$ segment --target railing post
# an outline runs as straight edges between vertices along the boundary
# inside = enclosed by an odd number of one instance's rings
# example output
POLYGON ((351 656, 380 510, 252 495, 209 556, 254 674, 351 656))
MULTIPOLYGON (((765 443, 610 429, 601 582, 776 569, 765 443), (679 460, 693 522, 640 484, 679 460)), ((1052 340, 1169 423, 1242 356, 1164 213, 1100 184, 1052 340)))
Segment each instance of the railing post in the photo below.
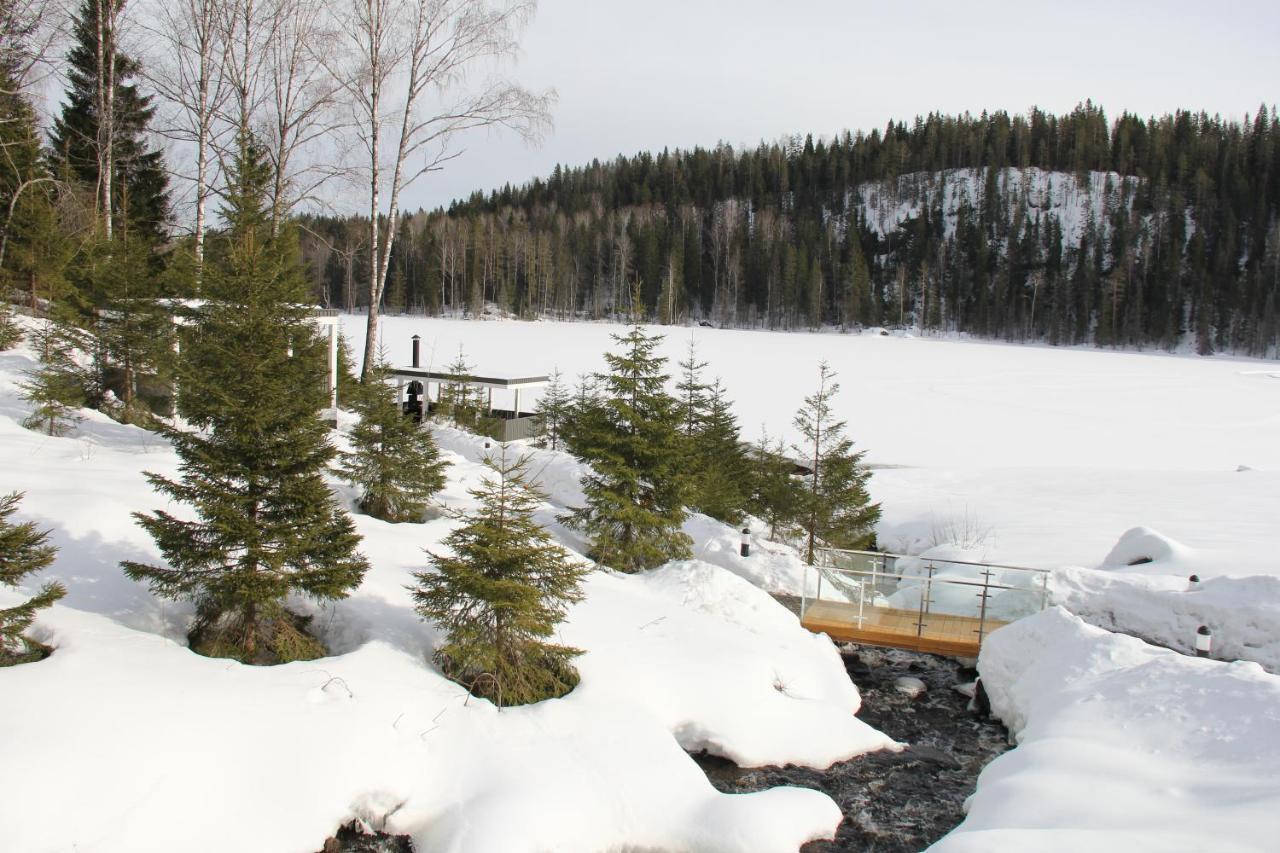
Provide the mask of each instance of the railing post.
POLYGON ((858 581, 859 589, 858 612, 858 629, 862 630, 864 619, 864 603, 866 595, 866 582, 864 578, 863 580, 858 581))
POLYGON ((805 562, 802 574, 802 580, 800 612, 800 617, 802 621, 807 608, 807 585, 809 574, 811 568, 809 564, 805 562))
POLYGON ((935 569, 931 560, 927 566, 927 578, 923 593, 920 600, 917 624, 917 640, 922 637, 923 629, 925 622, 925 616, 928 612, 928 606, 931 593, 932 580, 935 569))
POLYGON ((1049 575, 1048 571, 1041 574, 1041 581, 1042 589, 1040 610, 1042 611, 1047 608, 1048 602, 1048 597, 1047 584, 1049 575))
POLYGON ((978 632, 978 644, 980 648, 985 636, 985 622, 989 593, 990 580, 992 573, 988 567, 982 574, 984 579, 982 590, 979 595, 981 600, 980 609, 980 618, 978 632))

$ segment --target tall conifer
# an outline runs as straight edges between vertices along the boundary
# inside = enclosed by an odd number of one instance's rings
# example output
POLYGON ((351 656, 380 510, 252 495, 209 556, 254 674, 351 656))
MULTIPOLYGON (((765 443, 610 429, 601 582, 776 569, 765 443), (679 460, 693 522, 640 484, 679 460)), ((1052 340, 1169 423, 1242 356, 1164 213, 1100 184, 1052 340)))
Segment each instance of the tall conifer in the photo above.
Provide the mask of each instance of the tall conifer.
POLYGON ((155 110, 150 97, 141 93, 132 81, 140 71, 139 61, 121 52, 117 33, 127 0, 83 0, 73 19, 73 45, 67 57, 68 90, 60 116, 55 120, 51 142, 55 157, 65 163, 73 175, 87 187, 103 187, 102 166, 111 169, 109 211, 116 231, 154 243, 162 238, 169 215, 168 181, 160 151, 151 149, 145 135, 155 110), (102 90, 110 93, 110 120, 100 112, 102 90))
POLYGON ((601 395, 579 414, 573 432, 572 451, 592 467, 582 486, 587 504, 564 517, 567 524, 585 533, 591 541, 593 559, 624 572, 640 571, 690 556, 691 539, 680 529, 687 516, 688 477, 682 463, 684 459, 678 404, 666 390, 665 359, 654 353, 662 337, 647 334, 641 325, 634 325, 626 335, 613 335, 620 351, 604 354, 611 371, 597 376, 601 395))
POLYGON ((269 174, 262 151, 252 139, 242 137, 224 214, 228 224, 225 244, 212 253, 203 284, 209 300, 198 311, 179 366, 179 410, 199 432, 167 431, 181 462, 179 480, 148 474, 153 487, 171 499, 189 505, 196 519, 188 521, 162 510, 134 516, 153 537, 168 565, 158 566, 129 561, 122 565, 132 579, 146 581, 158 596, 195 601, 196 617, 190 637, 196 651, 261 664, 323 655, 322 645, 305 633, 305 620, 285 610, 286 596, 296 593, 320 600, 342 599, 362 578, 368 563, 355 551, 359 538, 349 517, 336 506, 323 477, 334 452, 318 414, 328 401, 323 385, 325 347, 308 318, 307 293, 288 228, 272 237, 266 207, 269 174))

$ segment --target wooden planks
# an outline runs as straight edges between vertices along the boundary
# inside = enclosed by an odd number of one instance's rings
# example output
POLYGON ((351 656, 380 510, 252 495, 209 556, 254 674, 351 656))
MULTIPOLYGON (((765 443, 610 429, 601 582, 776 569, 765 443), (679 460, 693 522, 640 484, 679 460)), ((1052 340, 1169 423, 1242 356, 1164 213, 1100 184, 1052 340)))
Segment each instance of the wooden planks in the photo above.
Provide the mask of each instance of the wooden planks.
MULTIPOLYGON (((818 601, 809 606, 800 622, 805 628, 816 633, 825 633, 835 641, 906 649, 936 654, 962 656, 976 656, 980 643, 980 620, 973 617, 936 613, 925 613, 922 625, 919 612, 889 608, 865 607, 860 625, 857 605, 838 602, 818 601)), ((1005 623, 988 619, 982 627, 986 635, 1005 623)))

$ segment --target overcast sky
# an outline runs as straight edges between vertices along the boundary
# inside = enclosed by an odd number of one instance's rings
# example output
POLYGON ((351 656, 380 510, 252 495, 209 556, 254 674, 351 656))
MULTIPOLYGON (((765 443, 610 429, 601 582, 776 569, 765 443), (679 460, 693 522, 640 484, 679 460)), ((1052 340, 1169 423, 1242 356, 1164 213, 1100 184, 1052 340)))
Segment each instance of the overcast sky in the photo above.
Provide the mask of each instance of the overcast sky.
POLYGON ((1185 107, 1240 117, 1280 98, 1280 2, 1153 0, 1026 0, 1022 2, 778 0, 542 0, 511 75, 530 89, 556 88, 555 129, 536 150, 514 138, 478 133, 467 140, 465 155, 412 187, 405 207, 433 207, 469 193, 548 174, 557 162, 575 165, 639 151, 726 143, 752 145, 793 133, 832 134, 846 128, 867 130, 930 111, 1024 110, 1033 104, 1060 113, 1090 97, 1111 116, 1125 109, 1147 116, 1185 107))

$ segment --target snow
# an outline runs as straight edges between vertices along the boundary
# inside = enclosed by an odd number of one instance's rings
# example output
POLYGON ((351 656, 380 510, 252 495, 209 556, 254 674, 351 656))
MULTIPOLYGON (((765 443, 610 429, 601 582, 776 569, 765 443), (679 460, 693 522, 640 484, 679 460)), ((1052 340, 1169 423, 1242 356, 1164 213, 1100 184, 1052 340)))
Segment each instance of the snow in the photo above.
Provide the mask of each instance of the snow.
POLYGON ((1054 572, 1050 580, 1050 599, 1093 624, 1114 631, 1130 634, 1186 653, 1193 653, 1197 628, 1207 625, 1213 633, 1212 656, 1219 659, 1255 661, 1271 672, 1280 673, 1280 577, 1269 576, 1209 578, 1193 585, 1185 575, 1157 575, 1104 572, 1067 568, 1054 572))
POLYGON ((1100 567, 1106 569, 1121 569, 1133 567, 1145 572, 1168 572, 1171 567, 1176 571, 1178 567, 1190 564, 1194 559, 1193 554, 1182 544, 1147 527, 1137 527, 1125 532, 1103 560, 1100 567))
MULTIPOLYGON (((1082 182, 1074 173, 1048 171, 1032 167, 1026 169, 1004 168, 996 174, 997 192, 1023 204, 1030 221, 1039 220, 1043 229, 1051 218, 1061 226, 1064 246, 1077 247, 1091 220, 1100 233, 1109 233, 1110 214, 1122 206, 1131 208, 1131 199, 1141 179, 1112 172, 1090 171, 1082 182)), ((869 227, 882 238, 896 230, 906 221, 919 217, 925 209, 941 209, 946 237, 954 236, 959 209, 966 203, 975 217, 981 212, 987 177, 984 169, 955 169, 941 172, 921 172, 904 175, 892 180, 862 184, 853 190, 854 204, 869 227)))
POLYGON ((1280 829, 1280 783, 1274 770, 1280 760, 1280 679, 1251 662, 1225 663, 1185 656, 1096 628, 1057 607, 994 632, 983 648, 978 666, 994 711, 1016 736, 1018 746, 984 768, 962 825, 929 849, 937 853, 1105 850, 1146 851, 1260 851, 1273 849, 1280 829))
MULTIPOLYGON (((1205 358, 889 336, 822 334, 654 326, 667 337, 659 349, 672 366, 685 356, 692 335, 710 378, 721 376, 747 441, 758 439, 761 430, 795 441, 792 417, 816 381, 818 361, 825 358, 839 374, 836 413, 848 421, 848 433, 876 469, 869 488, 884 510, 878 534, 881 547, 907 554, 956 541, 954 533, 978 533, 986 560, 1035 567, 1098 566, 1124 530, 1145 525, 1193 549, 1200 576, 1280 574, 1273 547, 1280 536, 1280 442, 1280 384, 1265 374, 1276 372, 1270 363, 1222 357, 1205 358)), ((392 358, 407 359, 411 334, 423 336, 424 362, 448 360, 462 344, 480 372, 549 374, 556 366, 569 378, 604 368, 603 356, 622 327, 615 324, 505 321, 480 322, 416 317, 388 317, 381 336, 392 358)), ((799 579, 779 565, 751 577, 771 588, 798 591, 799 579)), ((343 317, 343 329, 355 346, 363 342, 362 318, 343 317)), ((736 543, 726 539, 723 551, 736 551, 736 543)))
MULTIPOLYGON (((162 438, 90 413, 68 438, 51 438, 23 429, 15 384, 32 363, 29 350, 0 353, 0 460, 7 488, 26 491, 19 515, 51 529, 59 558, 31 584, 59 578, 70 591, 63 603, 41 613, 33 633, 57 650, 44 662, 0 670, 0 756, 0 838, 14 851, 314 851, 342 823, 357 817, 374 827, 411 835, 419 849, 448 851, 644 849, 783 852, 834 833, 841 810, 821 791, 783 787, 743 796, 716 792, 686 750, 705 750, 748 766, 791 763, 818 767, 897 744, 854 717, 860 700, 831 641, 803 630, 793 616, 761 589, 705 559, 680 562, 639 577, 592 571, 557 639, 586 651, 577 661, 582 684, 563 699, 499 711, 442 677, 429 660, 439 634, 415 615, 406 585, 455 522, 443 513, 423 524, 392 525, 355 515, 371 570, 351 598, 323 608, 298 600, 334 653, 322 660, 259 668, 197 656, 184 647, 189 605, 160 601, 118 569, 120 559, 158 560, 157 551, 129 514, 163 505, 142 472, 175 473, 177 459, 162 438)), ((443 504, 456 510, 472 503, 465 490, 483 475, 484 440, 442 427, 437 435, 452 466, 443 504)), ((577 497, 575 460, 539 450, 534 468, 552 497, 539 516, 566 545, 575 542, 554 516, 577 497)), ((702 519, 707 536, 732 537, 738 532, 702 519)), ((20 601, 24 592, 4 589, 0 607, 20 601)), ((338 496, 350 506, 355 494, 335 481, 338 496)))
MULTIPOLYGON (((0 354, 0 461, 5 489, 26 491, 19 515, 51 529, 59 559, 29 586, 62 579, 69 596, 37 619, 36 636, 57 648, 47 661, 0 671, 0 847, 22 851, 315 850, 339 824, 356 817, 434 850, 788 850, 834 832, 841 811, 825 793, 785 787, 742 796, 717 793, 685 750, 706 750, 746 766, 791 763, 818 766, 897 745, 853 716, 861 701, 829 639, 809 634, 763 590, 798 592, 804 576, 799 558, 750 521, 751 557, 739 556, 740 530, 696 514, 687 521, 694 557, 636 577, 595 570, 557 639, 583 649, 580 687, 562 699, 499 712, 441 677, 429 659, 441 637, 414 613, 405 586, 455 523, 444 511, 420 525, 390 525, 356 514, 371 570, 351 598, 322 609, 298 600, 333 653, 323 660, 262 669, 198 657, 184 647, 189 605, 158 600, 118 570, 120 559, 157 560, 157 551, 129 513, 163 506, 142 472, 176 473, 176 459, 164 439, 87 411, 71 437, 51 438, 20 428, 26 408, 14 388, 32 355, 24 349, 0 354)), ((876 470, 870 488, 885 510, 877 533, 881 546, 918 556, 898 566, 916 577, 928 560, 971 559, 1050 568, 1049 600, 1064 606, 995 631, 979 663, 993 706, 1021 743, 986 769, 964 824, 938 850, 1270 849, 1277 827, 1277 669, 1280 665, 1280 567, 1273 555, 1280 528, 1280 385, 1260 362, 983 344, 897 335, 670 329, 662 350, 675 363, 693 334, 711 375, 723 377, 746 437, 785 435, 823 357, 841 374, 837 411, 876 470), (1213 629, 1215 657, 1256 663, 1196 659, 1143 644, 1142 639, 1188 653, 1200 624, 1213 629)), ((389 352, 407 354, 409 335, 422 334, 428 359, 464 346, 480 372, 598 371, 615 325, 497 320, 483 323, 394 317, 383 326, 389 352)), ((521 446, 549 499, 537 517, 563 545, 581 554, 586 545, 556 517, 581 502, 581 464, 565 454, 521 446)), ((483 472, 484 440, 441 426, 434 431, 451 465, 444 509, 466 509, 483 472)), ((894 596, 919 595, 918 579, 907 577, 894 596)), ((363 322, 342 318, 358 351, 363 322)), ((337 496, 350 507, 355 494, 335 481, 337 496)), ((23 595, 0 589, 0 607, 23 595)))

